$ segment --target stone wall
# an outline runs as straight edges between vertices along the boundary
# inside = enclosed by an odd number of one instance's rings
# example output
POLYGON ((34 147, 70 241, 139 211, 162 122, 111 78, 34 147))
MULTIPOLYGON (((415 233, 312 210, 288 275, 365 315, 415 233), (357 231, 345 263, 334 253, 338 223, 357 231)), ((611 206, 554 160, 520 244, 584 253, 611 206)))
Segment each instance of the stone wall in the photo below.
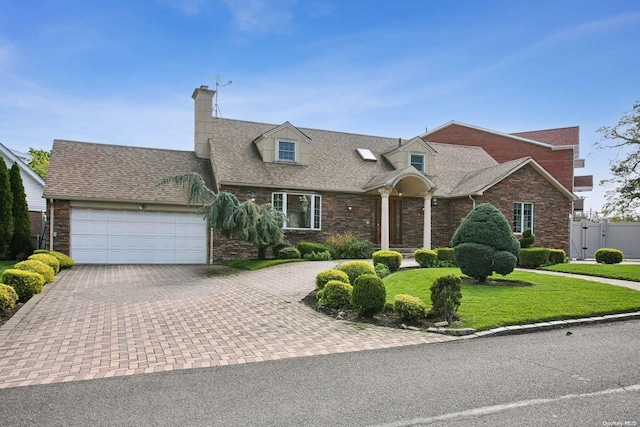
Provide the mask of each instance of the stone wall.
MULTIPOLYGON (((54 200, 53 203, 54 210, 53 225, 53 230, 55 234, 53 241, 53 248, 49 247, 50 237, 46 235, 47 249, 58 251, 66 254, 70 254, 70 201, 66 200, 54 200)), ((47 212, 50 212, 51 208, 51 204, 50 200, 47 200, 47 212)), ((47 219, 50 221, 49 225, 51 225, 52 217, 47 219)))

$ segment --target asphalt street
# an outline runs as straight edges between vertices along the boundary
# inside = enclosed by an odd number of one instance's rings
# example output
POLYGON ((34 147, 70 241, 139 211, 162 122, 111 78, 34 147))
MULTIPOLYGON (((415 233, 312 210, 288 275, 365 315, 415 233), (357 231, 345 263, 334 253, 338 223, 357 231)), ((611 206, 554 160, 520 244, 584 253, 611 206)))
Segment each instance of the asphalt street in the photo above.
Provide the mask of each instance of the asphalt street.
POLYGON ((640 321, 627 321, 521 335, 469 340, 363 352, 317 356, 222 367, 187 370, 0 390, 0 424, 15 426, 161 425, 256 426, 329 426, 506 425, 629 426, 640 425, 640 321))

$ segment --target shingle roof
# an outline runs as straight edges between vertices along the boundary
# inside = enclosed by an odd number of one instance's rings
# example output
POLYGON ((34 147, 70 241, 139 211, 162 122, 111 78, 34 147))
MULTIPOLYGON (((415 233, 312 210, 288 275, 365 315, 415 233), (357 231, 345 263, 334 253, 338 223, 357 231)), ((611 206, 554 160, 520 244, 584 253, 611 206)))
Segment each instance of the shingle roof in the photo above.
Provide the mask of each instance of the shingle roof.
POLYGON ((156 187, 156 183, 165 176, 190 172, 196 172, 202 175, 206 182, 211 186, 212 181, 210 161, 204 159, 198 159, 193 152, 79 142, 55 140, 53 146, 49 169, 44 191, 44 197, 49 198, 77 200, 128 201, 185 205, 186 201, 184 190, 172 185, 161 188, 156 187))
POLYGON ((579 126, 569 127, 563 128, 532 131, 513 133, 511 135, 529 139, 546 143, 551 145, 558 146, 579 145, 579 126))
POLYGON ((532 158, 527 157, 503 163, 493 166, 469 172, 460 180, 458 184, 449 194, 450 197, 457 197, 481 193, 485 189, 499 182, 532 158))
MULTIPOLYGON (((211 146, 211 157, 216 169, 217 178, 221 184, 262 186, 283 188, 351 192, 362 192, 367 184, 379 180, 380 176, 395 170, 381 154, 398 146, 398 139, 303 128, 298 129, 310 138, 310 164, 306 166, 263 162, 256 147, 252 142, 259 136, 275 127, 277 125, 216 118, 211 146), (356 152, 356 148, 369 148, 377 158, 377 162, 363 161, 356 152)), ((436 195, 444 198, 458 183, 468 171, 498 165, 482 148, 430 143, 437 152, 436 159, 436 174, 427 177, 437 185, 436 195)))

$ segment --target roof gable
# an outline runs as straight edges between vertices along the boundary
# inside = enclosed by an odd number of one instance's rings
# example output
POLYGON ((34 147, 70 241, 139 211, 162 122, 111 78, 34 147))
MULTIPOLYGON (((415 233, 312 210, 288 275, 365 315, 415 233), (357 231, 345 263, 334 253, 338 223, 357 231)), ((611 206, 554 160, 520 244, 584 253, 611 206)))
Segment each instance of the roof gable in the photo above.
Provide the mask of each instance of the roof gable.
POLYGON ((264 138, 268 138, 272 137, 276 135, 284 130, 289 130, 293 132, 302 140, 306 142, 310 142, 312 138, 310 138, 299 129, 291 124, 290 122, 286 121, 286 122, 266 132, 261 135, 257 136, 254 142, 264 138))
POLYGON ((40 176, 36 173, 23 161, 21 157, 17 156, 14 152, 6 147, 0 142, 0 153, 4 158, 10 160, 11 164, 16 163, 22 172, 29 176, 39 185, 44 188, 45 182, 40 176))

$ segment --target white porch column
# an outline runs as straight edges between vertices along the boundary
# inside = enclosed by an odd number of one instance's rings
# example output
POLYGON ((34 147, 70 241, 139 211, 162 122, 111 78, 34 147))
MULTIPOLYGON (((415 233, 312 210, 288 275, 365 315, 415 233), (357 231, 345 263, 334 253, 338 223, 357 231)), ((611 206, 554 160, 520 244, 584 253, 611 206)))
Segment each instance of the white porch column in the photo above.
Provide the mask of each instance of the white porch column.
POLYGON ((384 250, 389 249, 389 197, 391 192, 390 188, 385 187, 378 190, 381 195, 382 199, 381 204, 381 249, 384 250))
POLYGON ((431 191, 427 191, 422 193, 424 199, 423 218, 423 248, 427 249, 431 249, 431 203, 433 192, 431 191))

